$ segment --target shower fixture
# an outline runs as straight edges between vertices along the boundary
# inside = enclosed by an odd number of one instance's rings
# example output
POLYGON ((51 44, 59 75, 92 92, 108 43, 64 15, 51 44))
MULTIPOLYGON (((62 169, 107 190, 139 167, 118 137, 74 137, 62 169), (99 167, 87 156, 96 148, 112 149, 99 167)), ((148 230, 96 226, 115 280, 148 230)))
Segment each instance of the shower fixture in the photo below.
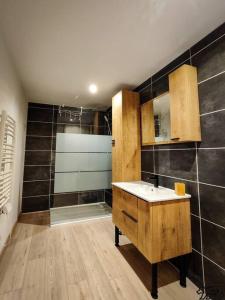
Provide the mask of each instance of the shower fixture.
POLYGON ((83 112, 83 107, 80 107, 80 111, 72 111, 68 109, 65 109, 65 105, 63 104, 64 105, 60 105, 58 109, 58 114, 59 112, 60 117, 64 114, 66 118, 68 115, 70 122, 74 121, 78 119, 80 122, 81 120, 81 119, 83 112))
POLYGON ((107 124, 108 128, 108 134, 111 135, 111 131, 108 118, 105 114, 104 117, 104 118, 107 124))

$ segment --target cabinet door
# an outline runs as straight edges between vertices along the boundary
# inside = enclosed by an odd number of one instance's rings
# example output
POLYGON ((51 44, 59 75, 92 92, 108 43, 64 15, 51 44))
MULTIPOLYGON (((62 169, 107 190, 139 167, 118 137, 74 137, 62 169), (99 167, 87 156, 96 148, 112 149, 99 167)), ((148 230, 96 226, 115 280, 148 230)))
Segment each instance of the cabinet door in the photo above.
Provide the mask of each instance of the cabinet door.
POLYGON ((152 213, 151 218, 152 230, 151 243, 152 247, 151 252, 151 262, 155 263, 189 253, 192 251, 191 242, 190 212, 190 199, 185 199, 183 200, 175 200, 167 201, 159 203, 154 203, 152 206, 152 213))
POLYGON ((194 66, 184 65, 169 75, 169 88, 171 100, 170 107, 171 131, 171 140, 176 140, 180 142, 185 141, 200 141, 201 139, 200 123, 199 108, 198 89, 197 82, 197 70, 194 66))
POLYGON ((137 209, 137 197, 136 197, 125 192, 118 188, 114 187, 113 188, 113 205, 112 216, 113 222, 128 238, 134 245, 137 245, 138 228, 137 209))
POLYGON ((123 144, 122 135, 122 91, 121 91, 112 98, 112 181, 114 182, 123 181, 123 165, 122 167, 123 159, 123 149, 122 142, 123 144))
POLYGON ((155 131, 154 118, 153 105, 153 101, 149 101, 141 105, 141 121, 142 141, 142 145, 147 145, 155 142, 155 131))
POLYGON ((152 242, 151 244, 152 234, 151 232, 152 228, 152 207, 151 203, 148 202, 140 199, 138 199, 138 248, 141 253, 151 262, 152 258, 152 242))

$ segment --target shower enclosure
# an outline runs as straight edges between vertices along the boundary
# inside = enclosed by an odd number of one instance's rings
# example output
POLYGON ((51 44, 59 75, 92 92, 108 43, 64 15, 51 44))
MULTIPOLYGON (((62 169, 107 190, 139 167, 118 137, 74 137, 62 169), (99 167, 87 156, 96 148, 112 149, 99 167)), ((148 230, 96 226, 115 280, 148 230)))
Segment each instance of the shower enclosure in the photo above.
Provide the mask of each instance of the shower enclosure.
POLYGON ((105 124, 108 119, 104 113, 91 110, 78 109, 76 110, 69 108, 60 108, 57 112, 56 123, 57 125, 54 172, 54 199, 52 200, 50 212, 52 225, 65 222, 72 222, 87 219, 103 217, 111 215, 111 207, 105 202, 106 194, 111 190, 111 135, 109 123, 105 124))

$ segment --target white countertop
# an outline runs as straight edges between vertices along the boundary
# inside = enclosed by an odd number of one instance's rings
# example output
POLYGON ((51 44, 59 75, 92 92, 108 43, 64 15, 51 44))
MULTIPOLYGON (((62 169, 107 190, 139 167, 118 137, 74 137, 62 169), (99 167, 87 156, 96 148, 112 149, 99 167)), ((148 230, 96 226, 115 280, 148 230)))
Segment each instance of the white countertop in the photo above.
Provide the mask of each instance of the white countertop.
POLYGON ((132 182, 113 182, 112 185, 117 187, 146 201, 151 202, 157 202, 175 200, 191 198, 191 195, 187 194, 183 195, 185 196, 177 196, 174 190, 159 186, 158 188, 155 188, 154 185, 143 181, 134 181, 132 182))

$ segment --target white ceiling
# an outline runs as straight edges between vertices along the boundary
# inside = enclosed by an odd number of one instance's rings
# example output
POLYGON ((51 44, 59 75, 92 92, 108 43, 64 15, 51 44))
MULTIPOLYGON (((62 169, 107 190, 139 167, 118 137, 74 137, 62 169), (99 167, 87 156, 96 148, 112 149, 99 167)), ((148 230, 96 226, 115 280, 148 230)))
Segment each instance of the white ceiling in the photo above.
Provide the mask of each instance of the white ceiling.
POLYGON ((2 28, 5 39, 14 61, 28 100, 36 102, 87 106, 110 105, 111 97, 122 87, 135 87, 176 57, 219 25, 225 21, 225 0, 89 0, 2 0, 0 5, 2 28), (99 90, 98 94, 92 96, 88 91, 89 83, 97 83, 99 90))

